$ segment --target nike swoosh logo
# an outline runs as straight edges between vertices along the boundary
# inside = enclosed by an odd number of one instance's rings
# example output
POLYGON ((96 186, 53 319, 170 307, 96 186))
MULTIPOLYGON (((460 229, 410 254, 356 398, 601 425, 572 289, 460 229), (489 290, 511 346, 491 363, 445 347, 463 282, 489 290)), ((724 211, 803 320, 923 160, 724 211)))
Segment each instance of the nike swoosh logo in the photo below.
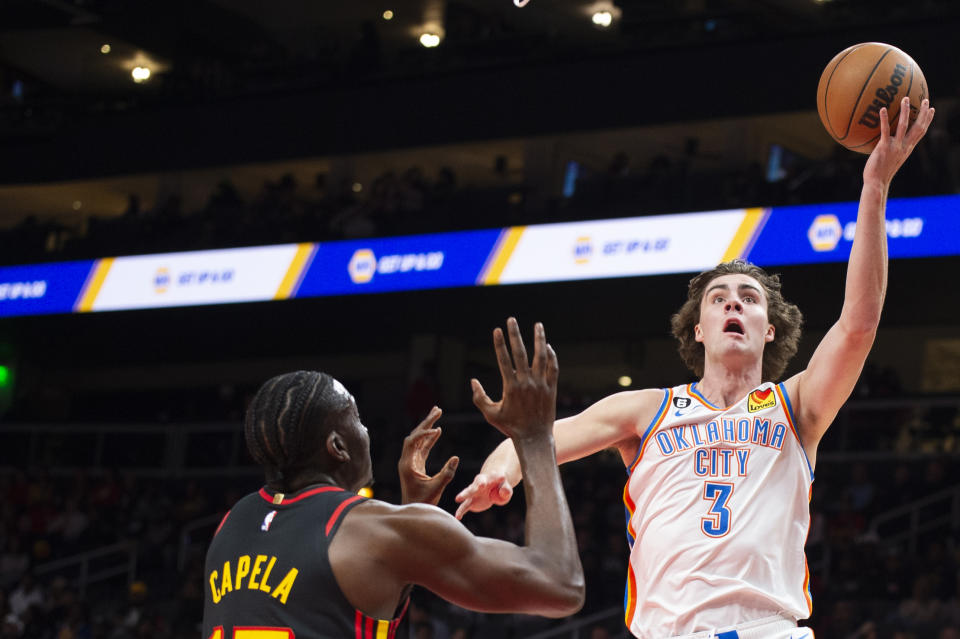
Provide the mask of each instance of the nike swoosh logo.
POLYGON ((809 631, 808 631, 801 635, 797 635, 796 637, 790 636, 794 639, 806 639, 810 637, 811 637, 811 635, 809 631))

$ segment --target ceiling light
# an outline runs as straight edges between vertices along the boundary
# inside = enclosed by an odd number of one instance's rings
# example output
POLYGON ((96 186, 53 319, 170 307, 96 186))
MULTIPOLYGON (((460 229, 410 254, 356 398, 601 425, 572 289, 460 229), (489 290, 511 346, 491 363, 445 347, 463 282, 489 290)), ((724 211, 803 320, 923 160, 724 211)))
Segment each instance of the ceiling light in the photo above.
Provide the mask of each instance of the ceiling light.
POLYGON ((617 383, 622 387, 629 387, 632 383, 632 377, 624 375, 618 378, 617 383))
POLYGON ((383 12, 382 17, 383 19, 388 21, 392 19, 394 17, 394 13, 393 11, 388 9, 383 12))
POLYGON ((422 45, 427 48, 433 48, 438 46, 440 42, 440 36, 434 33, 424 33, 420 36, 419 40, 422 45))
POLYGON ((103 54, 109 54, 111 51, 111 45, 108 43, 104 43, 100 48, 100 52, 103 54))
POLYGON ((610 11, 604 10, 595 12, 592 17, 592 20, 595 25, 605 28, 611 26, 613 19, 613 15, 610 11))
POLYGON ((146 81, 150 78, 151 72, 149 67, 141 66, 136 66, 131 72, 132 77, 135 83, 142 83, 146 81))
POLYGON ((359 182, 354 182, 352 185, 352 191, 355 193, 360 193, 362 190, 362 184, 359 182))

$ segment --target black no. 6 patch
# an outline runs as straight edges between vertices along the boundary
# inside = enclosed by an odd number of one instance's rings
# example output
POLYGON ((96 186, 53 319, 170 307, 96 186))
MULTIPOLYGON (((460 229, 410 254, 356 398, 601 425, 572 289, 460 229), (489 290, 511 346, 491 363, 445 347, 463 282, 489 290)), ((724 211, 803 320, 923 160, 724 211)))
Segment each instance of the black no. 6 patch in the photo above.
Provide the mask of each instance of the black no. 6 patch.
POLYGON ((687 397, 674 397, 673 402, 674 406, 679 409, 683 409, 687 407, 691 404, 691 399, 687 397))

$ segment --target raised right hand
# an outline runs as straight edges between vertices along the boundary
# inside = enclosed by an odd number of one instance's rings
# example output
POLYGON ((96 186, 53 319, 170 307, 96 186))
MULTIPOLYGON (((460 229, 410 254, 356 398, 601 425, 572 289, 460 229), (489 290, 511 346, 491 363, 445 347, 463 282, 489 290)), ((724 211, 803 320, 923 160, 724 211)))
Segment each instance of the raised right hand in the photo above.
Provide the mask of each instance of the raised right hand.
POLYGON ((460 504, 455 514, 456 519, 461 519, 468 512, 481 512, 495 505, 502 506, 509 502, 513 494, 513 489, 503 472, 485 472, 481 470, 470 485, 465 488, 456 496, 455 501, 460 504))
POLYGON ((488 422, 507 436, 516 439, 551 434, 556 412, 558 365, 556 354, 546 340, 542 323, 535 323, 535 346, 532 365, 528 364, 527 355, 516 320, 510 317, 506 322, 512 353, 508 352, 502 330, 498 327, 493 334, 494 346, 503 382, 503 398, 495 403, 489 398, 478 380, 471 379, 474 403, 488 422))

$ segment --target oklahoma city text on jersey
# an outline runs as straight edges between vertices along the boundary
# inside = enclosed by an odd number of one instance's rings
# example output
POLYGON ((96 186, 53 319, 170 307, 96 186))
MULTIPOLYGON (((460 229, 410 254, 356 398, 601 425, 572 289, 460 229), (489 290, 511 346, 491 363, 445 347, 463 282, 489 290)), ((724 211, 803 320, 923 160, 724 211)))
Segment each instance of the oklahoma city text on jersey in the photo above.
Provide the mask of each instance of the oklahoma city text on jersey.
POLYGON ((796 619, 808 617, 811 609, 806 561, 803 550, 809 524, 809 499, 813 473, 794 426, 790 404, 782 384, 765 383, 728 408, 713 406, 692 384, 666 389, 657 416, 642 434, 639 452, 628 468, 629 478, 624 490, 628 538, 631 550, 625 599, 626 622, 637 637, 662 637, 727 626, 731 619, 757 619, 778 615, 796 619))

